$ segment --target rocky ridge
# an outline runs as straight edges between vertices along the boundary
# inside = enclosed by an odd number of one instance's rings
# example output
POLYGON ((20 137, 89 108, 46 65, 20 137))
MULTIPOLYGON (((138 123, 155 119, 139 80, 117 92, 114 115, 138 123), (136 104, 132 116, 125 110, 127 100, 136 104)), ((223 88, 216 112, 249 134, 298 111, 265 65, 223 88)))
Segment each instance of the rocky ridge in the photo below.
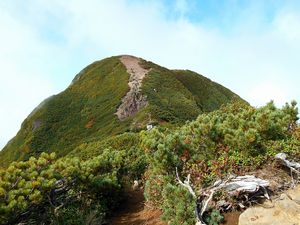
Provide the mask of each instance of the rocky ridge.
POLYGON ((121 104, 117 110, 116 114, 120 120, 123 120, 127 118, 136 114, 139 110, 147 105, 147 98, 140 93, 142 84, 142 82, 145 76, 150 70, 145 69, 141 67, 140 63, 140 59, 136 57, 127 55, 124 55, 120 57, 121 62, 123 63, 127 70, 127 71, 130 75, 128 86, 131 88, 123 98, 121 104))

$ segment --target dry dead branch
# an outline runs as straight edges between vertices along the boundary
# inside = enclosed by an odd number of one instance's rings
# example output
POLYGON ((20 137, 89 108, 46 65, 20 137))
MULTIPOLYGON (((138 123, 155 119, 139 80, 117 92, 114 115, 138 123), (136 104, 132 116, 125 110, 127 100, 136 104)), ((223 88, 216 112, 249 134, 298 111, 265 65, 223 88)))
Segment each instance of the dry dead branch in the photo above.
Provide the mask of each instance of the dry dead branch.
POLYGON ((274 157, 282 163, 280 164, 282 164, 290 169, 290 170, 298 175, 300 175, 300 163, 287 160, 287 155, 284 153, 279 153, 274 157))
MULTIPOLYGON (((219 180, 214 183, 211 187, 204 189, 200 190, 200 194, 201 195, 197 196, 190 183, 190 173, 187 177, 183 183, 179 177, 177 167, 176 169, 176 175, 178 183, 182 186, 188 189, 192 196, 197 199, 197 204, 196 213, 197 221, 196 225, 205 225, 203 218, 204 213, 207 209, 209 204, 213 197, 216 192, 221 189, 225 190, 228 194, 234 196, 238 196, 242 193, 247 196, 249 194, 253 193, 258 192, 258 190, 262 189, 264 193, 264 197, 269 198, 266 187, 270 186, 268 181, 256 177, 252 175, 237 176, 237 177, 233 176, 229 176, 226 180, 219 180)), ((237 204, 245 206, 241 202, 237 204)))
POLYGON ((292 182, 292 187, 294 187, 298 182, 300 174, 300 163, 292 161, 287 160, 287 155, 284 153, 278 153, 275 157, 281 164, 289 169, 290 169, 291 176, 292 182), (294 174, 296 174, 296 181, 294 181, 294 174))
POLYGON ((197 197, 193 189, 190 184, 190 173, 184 181, 183 183, 179 177, 178 172, 177 166, 176 168, 176 174, 177 180, 179 183, 179 184, 188 189, 188 190, 194 198, 198 198, 197 197))
MULTIPOLYGON (((203 218, 204 213, 207 209, 210 201, 212 200, 214 195, 217 191, 221 189, 228 193, 231 196, 244 196, 245 200, 235 203, 242 208, 246 208, 245 204, 248 205, 252 203, 257 203, 259 198, 263 198, 270 199, 267 189, 270 184, 269 181, 258 178, 252 175, 236 176, 230 176, 226 179, 216 181, 211 187, 199 190, 199 196, 197 196, 191 185, 190 180, 190 173, 187 177, 183 183, 179 177, 177 167, 176 170, 176 174, 179 184, 188 189, 192 196, 197 199, 197 206, 196 211, 197 221, 196 225, 205 225, 203 218)), ((287 155, 284 153, 278 153, 275 157, 281 164, 290 169, 291 173, 292 179, 294 179, 293 174, 296 174, 298 179, 300 175, 300 163, 292 161, 287 160, 287 155)), ((218 205, 225 205, 227 210, 231 208, 232 204, 225 201, 221 200, 223 202, 218 205)))

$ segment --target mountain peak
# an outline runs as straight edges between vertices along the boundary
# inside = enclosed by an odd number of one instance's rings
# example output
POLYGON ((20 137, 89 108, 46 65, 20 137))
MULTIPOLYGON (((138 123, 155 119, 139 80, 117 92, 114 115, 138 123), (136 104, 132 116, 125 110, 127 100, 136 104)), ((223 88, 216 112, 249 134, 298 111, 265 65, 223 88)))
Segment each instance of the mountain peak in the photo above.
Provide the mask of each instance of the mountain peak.
POLYGON ((146 127, 148 123, 163 124, 182 124, 186 121, 195 119, 201 113, 218 109, 221 105, 229 102, 239 97, 228 89, 194 72, 186 70, 178 70, 174 71, 137 57, 129 55, 120 55, 97 61, 89 65, 76 75, 71 85, 64 91, 50 98, 38 106, 22 124, 20 131, 4 148, 0 153, 0 166, 5 165, 14 160, 26 159, 30 156, 37 155, 41 152, 56 152, 59 156, 63 156, 84 143, 100 139, 104 140, 109 137, 129 131, 137 131, 146 127))

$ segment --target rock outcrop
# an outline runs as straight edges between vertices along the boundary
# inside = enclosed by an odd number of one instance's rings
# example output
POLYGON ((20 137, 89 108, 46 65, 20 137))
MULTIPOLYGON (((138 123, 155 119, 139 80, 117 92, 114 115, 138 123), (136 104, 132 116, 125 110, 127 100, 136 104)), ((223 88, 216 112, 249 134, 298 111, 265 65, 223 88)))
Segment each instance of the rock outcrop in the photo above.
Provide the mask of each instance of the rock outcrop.
POLYGON ((239 216, 239 225, 300 225, 300 184, 296 188, 288 190, 279 197, 271 202, 265 202, 263 206, 249 208, 239 216))
POLYGON ((119 107, 116 113, 116 114, 120 120, 124 120, 128 117, 135 115, 139 110, 147 105, 147 101, 146 96, 144 96, 140 93, 143 79, 145 76, 149 71, 141 67, 139 63, 140 59, 136 57, 127 55, 124 55, 120 57, 121 62, 123 63, 127 70, 127 71, 130 75, 129 81, 128 86, 129 84, 130 89, 127 93, 122 100, 122 104, 119 107))

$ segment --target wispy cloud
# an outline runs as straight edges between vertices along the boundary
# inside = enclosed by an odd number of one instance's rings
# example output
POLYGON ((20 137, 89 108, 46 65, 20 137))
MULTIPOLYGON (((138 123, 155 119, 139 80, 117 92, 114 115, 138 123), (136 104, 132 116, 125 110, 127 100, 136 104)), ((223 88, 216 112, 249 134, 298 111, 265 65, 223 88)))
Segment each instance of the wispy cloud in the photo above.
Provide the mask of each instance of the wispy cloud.
POLYGON ((243 6, 232 0, 230 5, 223 3, 218 5, 219 1, 202 1, 198 4, 193 1, 179 0, 175 1, 127 1, 123 0, 101 1, 92 0, 88 1, 62 1, 58 0, 48 1, 35 1, 31 0, 24 2, 15 0, 0 4, 0 60, 1 64, 0 87, 0 120, 1 128, 0 147, 18 131, 21 122, 41 100, 65 88, 79 70, 91 62, 108 56, 126 53, 136 55, 153 61, 170 68, 192 69, 230 88, 254 105, 260 105, 272 99, 279 105, 292 99, 300 100, 299 82, 300 28, 299 7, 291 1, 275 1, 274 7, 254 0, 243 6), (216 4, 208 6, 208 2, 216 4), (205 12, 214 9, 218 10, 205 12))

